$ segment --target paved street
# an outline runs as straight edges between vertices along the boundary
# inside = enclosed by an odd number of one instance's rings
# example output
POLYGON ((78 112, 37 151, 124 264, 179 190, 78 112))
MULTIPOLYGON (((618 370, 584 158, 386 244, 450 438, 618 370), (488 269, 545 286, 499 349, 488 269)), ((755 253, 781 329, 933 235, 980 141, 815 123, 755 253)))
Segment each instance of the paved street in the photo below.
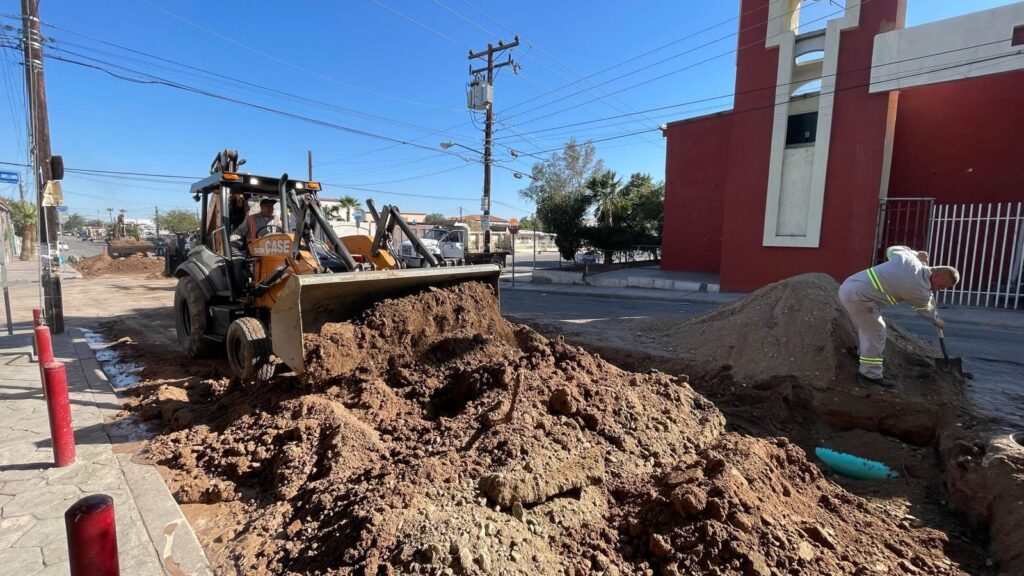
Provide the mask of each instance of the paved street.
POLYGON ((105 242, 100 241, 94 242, 83 241, 74 236, 62 236, 61 239, 67 242, 69 247, 68 252, 72 255, 84 258, 99 255, 104 248, 105 242))

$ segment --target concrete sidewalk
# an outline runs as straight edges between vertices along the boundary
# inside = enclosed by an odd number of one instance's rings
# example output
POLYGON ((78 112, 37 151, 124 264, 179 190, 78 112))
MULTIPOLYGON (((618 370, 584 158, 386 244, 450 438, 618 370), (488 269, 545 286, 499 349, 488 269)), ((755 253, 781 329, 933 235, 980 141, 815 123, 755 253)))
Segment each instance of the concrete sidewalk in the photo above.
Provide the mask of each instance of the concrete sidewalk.
POLYGON ((30 360, 31 345, 29 325, 21 323, 13 336, 0 337, 0 525, 0 573, 21 575, 70 573, 63 514, 70 505, 85 496, 102 492, 114 498, 121 574, 212 574, 202 548, 155 467, 131 461, 138 430, 133 423, 114 422, 121 406, 83 337, 75 331, 53 338, 55 357, 66 364, 77 450, 76 464, 63 468, 54 468, 47 412, 40 382, 38 364, 30 360))

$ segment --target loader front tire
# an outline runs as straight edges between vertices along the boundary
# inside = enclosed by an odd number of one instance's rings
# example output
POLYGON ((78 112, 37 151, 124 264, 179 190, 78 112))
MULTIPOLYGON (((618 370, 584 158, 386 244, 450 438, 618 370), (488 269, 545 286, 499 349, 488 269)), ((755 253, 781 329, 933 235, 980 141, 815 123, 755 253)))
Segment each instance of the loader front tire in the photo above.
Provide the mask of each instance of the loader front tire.
POLYGON ((212 356, 216 350, 215 342, 205 337, 208 329, 207 310, 206 300, 200 287, 192 277, 186 276, 179 279, 175 292, 174 304, 176 333, 179 343, 189 356, 196 358, 212 356))
POLYGON ((233 374, 245 382, 257 381, 261 382, 269 380, 274 375, 274 365, 270 362, 271 346, 263 324, 257 318, 249 317, 243 317, 234 321, 229 327, 226 339, 227 357, 233 374))

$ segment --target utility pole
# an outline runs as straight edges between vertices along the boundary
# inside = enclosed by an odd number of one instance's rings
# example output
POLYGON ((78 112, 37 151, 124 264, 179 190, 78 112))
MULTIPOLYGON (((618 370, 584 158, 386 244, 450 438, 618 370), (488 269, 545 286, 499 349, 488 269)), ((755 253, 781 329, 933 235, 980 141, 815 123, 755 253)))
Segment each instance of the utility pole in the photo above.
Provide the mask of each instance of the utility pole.
POLYGON ((308 149, 307 153, 308 167, 308 180, 313 181, 313 168, 312 151, 308 149))
POLYGON ((56 249, 59 217, 56 206, 43 206, 45 185, 52 179, 51 149, 43 63, 42 38, 38 10, 39 0, 22 0, 24 58, 29 107, 32 146, 31 154, 37 191, 37 213, 39 217, 39 238, 41 248, 45 247, 45 251, 39 250, 42 261, 40 278, 43 297, 43 315, 52 332, 59 334, 64 332, 64 324, 60 275, 54 264, 56 249))
POLYGON ((518 71, 519 65, 513 61, 510 55, 506 61, 498 64, 494 64, 494 55, 515 47, 519 45, 519 37, 515 35, 514 42, 506 44, 499 40, 497 47, 489 43, 487 49, 476 52, 470 51, 468 57, 469 61, 486 57, 487 67, 475 69, 470 64, 470 74, 475 78, 471 84, 470 99, 470 107, 476 109, 484 108, 486 112, 484 148, 484 186, 483 190, 481 226, 484 234, 484 253, 490 253, 490 199, 493 125, 493 88, 494 70, 506 66, 512 66, 514 71, 518 71), (481 72, 486 72, 485 85, 481 86, 479 82, 481 72))
POLYGON ((160 235, 160 226, 159 221, 160 215, 158 205, 155 208, 155 216, 154 221, 155 229, 155 234, 158 238, 160 235))

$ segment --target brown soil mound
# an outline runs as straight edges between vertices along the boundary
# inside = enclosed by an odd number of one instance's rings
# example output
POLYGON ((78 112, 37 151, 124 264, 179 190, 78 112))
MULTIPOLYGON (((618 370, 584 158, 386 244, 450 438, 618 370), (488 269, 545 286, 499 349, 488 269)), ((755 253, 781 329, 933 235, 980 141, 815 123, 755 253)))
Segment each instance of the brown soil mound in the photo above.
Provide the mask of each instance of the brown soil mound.
POLYGON ((162 273, 164 266, 164 260, 151 258, 141 255, 134 255, 124 258, 113 258, 102 252, 99 256, 85 258, 71 265, 85 277, 89 278, 112 274, 147 274, 162 273))
MULTIPOLYGON (((659 325, 654 331, 655 337, 670 344, 682 356, 708 366, 729 365, 735 377, 759 380, 788 375, 811 381, 833 381, 842 374, 849 357, 856 355, 857 333, 838 300, 838 284, 829 275, 813 273, 793 277, 767 286, 736 302, 686 322, 659 325)), ((884 359, 887 374, 898 381, 904 373, 913 373, 923 359, 932 355, 931 348, 912 335, 898 328, 889 327, 884 359)))
POLYGON ((150 442, 148 455, 172 469, 171 485, 182 503, 205 503, 217 506, 219 536, 205 543, 220 573, 267 574, 784 574, 961 573, 943 556, 944 535, 928 529, 913 529, 825 480, 800 449, 782 439, 762 440, 725 432, 723 415, 682 380, 661 373, 629 374, 580 349, 501 320, 494 295, 483 285, 469 284, 380 303, 352 322, 325 326, 319 335, 308 335, 310 377, 304 384, 287 377, 260 387, 209 381, 184 388, 160 387, 141 401, 142 415, 163 420, 171 430, 150 442))
POLYGON ((734 303, 685 322, 656 320, 645 326, 655 341, 675 355, 679 365, 701 382, 701 390, 731 414, 734 407, 751 415, 750 429, 784 430, 789 434, 795 427, 810 431, 823 421, 828 427, 843 430, 858 429, 880 432, 920 446, 934 442, 941 423, 963 403, 962 380, 935 368, 933 347, 895 325, 889 327, 884 355, 886 378, 899 385, 893 389, 863 383, 857 380, 857 333, 838 300, 838 284, 825 274, 804 274, 771 284, 734 303))

